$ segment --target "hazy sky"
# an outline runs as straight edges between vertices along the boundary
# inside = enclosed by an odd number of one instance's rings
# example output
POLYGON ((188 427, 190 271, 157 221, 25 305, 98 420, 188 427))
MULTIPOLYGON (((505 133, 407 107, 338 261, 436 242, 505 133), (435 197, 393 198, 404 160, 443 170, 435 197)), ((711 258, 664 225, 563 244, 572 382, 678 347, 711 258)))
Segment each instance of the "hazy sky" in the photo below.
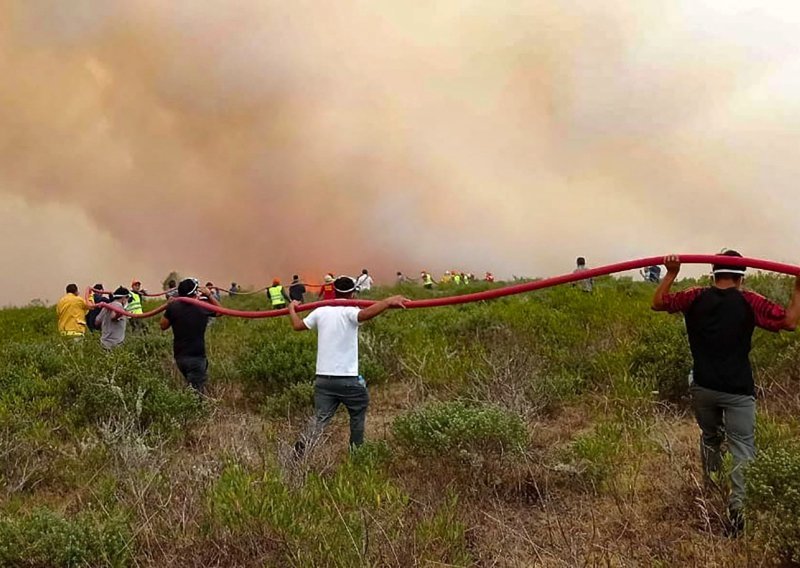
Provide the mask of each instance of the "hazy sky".
POLYGON ((84 286, 100 279, 109 287, 138 278, 154 289, 172 268, 226 285, 232 280, 257 284, 298 271, 314 282, 326 271, 355 273, 365 266, 387 281, 397 271, 460 269, 543 276, 570 271, 577 254, 596 264, 676 251, 702 253, 735 246, 748 255, 795 262, 800 259, 798 180, 800 171, 800 3, 726 0, 401 1, 137 0, 0 0, 0 239, 2 303, 57 298, 69 280, 84 286))

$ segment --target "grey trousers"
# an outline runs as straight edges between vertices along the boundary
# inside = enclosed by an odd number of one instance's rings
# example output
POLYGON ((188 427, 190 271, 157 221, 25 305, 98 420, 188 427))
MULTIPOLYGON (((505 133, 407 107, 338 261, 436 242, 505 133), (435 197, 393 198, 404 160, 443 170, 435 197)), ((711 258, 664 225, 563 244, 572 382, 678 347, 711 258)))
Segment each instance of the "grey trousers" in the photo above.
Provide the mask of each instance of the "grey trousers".
POLYGON ((735 395, 704 388, 693 383, 690 389, 693 408, 697 422, 701 430, 701 453, 705 475, 720 471, 722 463, 721 446, 726 437, 733 460, 733 469, 731 473, 732 489, 729 505, 730 510, 742 510, 745 493, 744 470, 747 463, 755 457, 755 397, 747 395, 735 395))
POLYGON ((340 404, 345 406, 350 416, 350 445, 359 445, 363 444, 366 415, 369 402, 369 395, 363 380, 356 377, 327 377, 317 376, 314 391, 315 417, 312 427, 312 439, 316 439, 333 417, 340 404))

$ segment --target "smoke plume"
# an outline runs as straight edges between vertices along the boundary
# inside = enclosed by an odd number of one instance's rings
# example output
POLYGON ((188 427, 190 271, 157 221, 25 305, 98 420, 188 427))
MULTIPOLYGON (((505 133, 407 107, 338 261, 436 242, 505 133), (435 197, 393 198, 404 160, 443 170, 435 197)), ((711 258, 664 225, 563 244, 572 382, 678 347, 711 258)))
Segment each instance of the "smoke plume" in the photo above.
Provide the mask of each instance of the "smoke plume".
POLYGON ((795 138, 800 126, 800 10, 795 3, 719 0, 560 2, 442 0, 416 3, 384 0, 340 2, 233 0, 70 0, 0 0, 0 222, 4 227, 0 251, 7 267, 0 281, 6 302, 57 297, 69 279, 83 286, 105 277, 109 286, 141 277, 152 290, 172 268, 225 284, 232 280, 256 284, 300 272, 312 282, 328 271, 355 273, 365 266, 387 281, 395 271, 492 270, 501 275, 547 275, 570 270, 575 256, 584 255, 593 264, 667 252, 713 252, 727 245, 750 255, 796 262, 800 246, 793 223, 800 211, 794 181, 800 178, 795 138))

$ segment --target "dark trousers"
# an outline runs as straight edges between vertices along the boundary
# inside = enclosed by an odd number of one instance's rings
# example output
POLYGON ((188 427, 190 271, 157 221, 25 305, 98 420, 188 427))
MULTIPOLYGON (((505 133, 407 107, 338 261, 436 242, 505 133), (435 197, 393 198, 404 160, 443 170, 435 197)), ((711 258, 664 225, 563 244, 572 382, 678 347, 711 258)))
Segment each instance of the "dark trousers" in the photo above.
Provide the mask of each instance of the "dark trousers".
POLYGON ((312 427, 311 440, 317 439, 334 415, 340 404, 345 406, 350 416, 350 444, 355 446, 363 444, 367 409, 369 404, 369 395, 365 382, 357 377, 335 377, 317 376, 314 389, 315 417, 312 427))
POLYGON ((206 357, 183 357, 174 359, 180 371, 191 387, 200 393, 204 393, 205 385, 207 377, 208 361, 206 357))
POLYGON ((692 397, 692 405, 697 422, 701 430, 701 453, 705 474, 709 476, 720 472, 722 464, 721 446, 726 437, 733 460, 733 469, 731 473, 732 489, 729 506, 733 510, 742 510, 745 493, 744 467, 755 457, 754 431, 755 427, 755 400, 754 396, 729 394, 709 389, 693 384, 690 389, 692 397))

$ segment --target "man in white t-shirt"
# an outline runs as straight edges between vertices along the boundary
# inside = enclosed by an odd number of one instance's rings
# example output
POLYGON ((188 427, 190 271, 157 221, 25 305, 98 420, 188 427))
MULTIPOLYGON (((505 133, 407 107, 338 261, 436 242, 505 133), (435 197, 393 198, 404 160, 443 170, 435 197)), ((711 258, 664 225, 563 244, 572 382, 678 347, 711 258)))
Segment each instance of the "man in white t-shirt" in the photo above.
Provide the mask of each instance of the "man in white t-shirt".
MULTIPOLYGON (((314 441, 332 418, 339 405, 344 404, 350 416, 350 444, 354 447, 363 443, 365 421, 369 398, 365 380, 359 375, 358 358, 358 328, 360 324, 377 316, 392 307, 404 307, 405 297, 395 296, 377 302, 365 309, 348 306, 324 306, 316 309, 303 320, 295 313, 299 302, 293 301, 289 306, 289 315, 294 331, 318 330, 318 346, 316 366, 316 379, 314 392, 315 412, 314 426, 310 438, 314 441)), ((352 299, 357 284, 349 277, 343 276, 335 279, 334 288, 337 299, 352 299)), ((299 441, 295 446, 296 452, 301 455, 305 448, 305 441, 299 441)))
POLYGON ((361 292, 368 291, 372 288, 373 280, 369 274, 367 269, 363 269, 361 275, 357 279, 355 283, 356 288, 356 292, 361 292))

